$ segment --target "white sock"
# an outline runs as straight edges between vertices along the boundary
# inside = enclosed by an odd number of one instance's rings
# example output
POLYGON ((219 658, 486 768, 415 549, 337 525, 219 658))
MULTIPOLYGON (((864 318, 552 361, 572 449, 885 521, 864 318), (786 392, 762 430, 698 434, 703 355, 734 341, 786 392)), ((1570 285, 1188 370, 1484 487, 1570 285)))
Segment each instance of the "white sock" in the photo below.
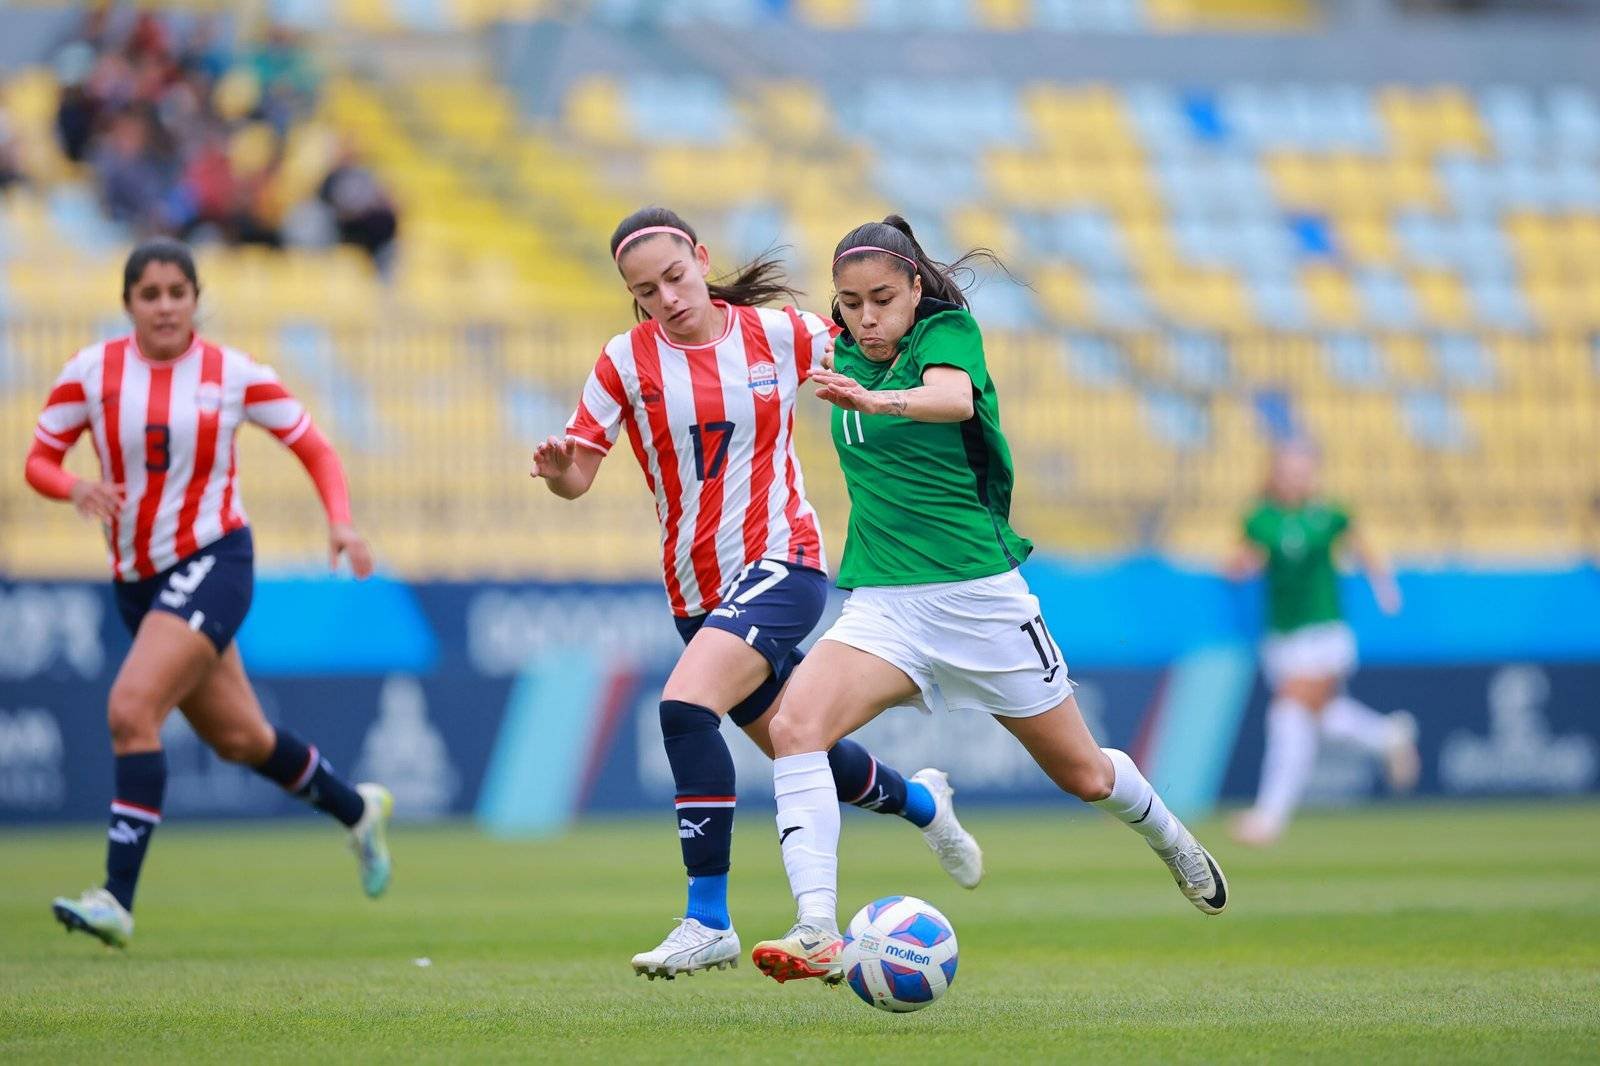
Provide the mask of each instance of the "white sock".
POLYGON ((784 863, 797 905, 799 920, 831 931, 837 928, 837 854, 840 831, 839 799, 826 752, 820 751, 778 758, 773 761, 778 830, 784 863))
POLYGON ((1160 850, 1174 846, 1183 836, 1184 828, 1179 820, 1171 813, 1129 756, 1119 749, 1100 749, 1111 761, 1115 774, 1111 795, 1092 803, 1126 824, 1145 839, 1151 847, 1160 850))
POLYGON ((1255 811, 1277 829, 1285 826, 1299 802, 1315 762, 1317 750, 1317 723, 1310 710, 1298 701, 1279 695, 1269 707, 1266 731, 1266 745, 1255 811))
POLYGON ((1348 741, 1374 754, 1381 755, 1387 753, 1394 736, 1394 728, 1388 716, 1347 695, 1340 695, 1332 700, 1323 710, 1320 720, 1321 734, 1327 738, 1348 741))

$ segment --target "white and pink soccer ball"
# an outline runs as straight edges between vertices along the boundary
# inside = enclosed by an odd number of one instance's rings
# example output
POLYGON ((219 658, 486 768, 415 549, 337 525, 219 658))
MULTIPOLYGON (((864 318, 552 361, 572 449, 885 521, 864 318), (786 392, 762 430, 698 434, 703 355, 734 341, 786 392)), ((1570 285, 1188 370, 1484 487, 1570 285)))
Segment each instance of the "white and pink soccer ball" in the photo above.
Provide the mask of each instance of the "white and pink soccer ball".
POLYGON ((871 902, 855 915, 844 934, 844 946, 841 957, 848 986, 865 1002, 884 1011, 905 1012, 920 1010, 939 998, 953 981, 957 966, 957 940, 952 926, 942 913, 929 903, 911 896, 890 896, 871 902))

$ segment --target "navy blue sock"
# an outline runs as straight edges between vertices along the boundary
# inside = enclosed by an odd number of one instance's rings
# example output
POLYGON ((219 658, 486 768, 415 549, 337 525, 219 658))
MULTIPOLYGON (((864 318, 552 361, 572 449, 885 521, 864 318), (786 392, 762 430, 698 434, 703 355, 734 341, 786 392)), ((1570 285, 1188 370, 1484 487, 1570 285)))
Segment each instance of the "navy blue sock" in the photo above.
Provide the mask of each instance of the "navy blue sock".
POLYGON ((686 915, 709 927, 723 929, 731 927, 726 896, 735 803, 735 773, 732 757, 720 732, 721 718, 705 706, 674 700, 661 701, 660 716, 665 748, 675 783, 677 824, 684 864, 689 880, 686 915))
POLYGON ((314 745, 308 745, 282 727, 277 727, 275 747, 267 759, 253 768, 256 772, 278 784, 291 793, 307 800, 315 808, 331 815, 346 826, 354 826, 364 811, 365 801, 353 787, 336 774, 314 745))
POLYGON ((110 810, 105 889, 131 912, 137 882, 150 840, 161 819, 160 815, 167 775, 166 759, 163 750, 116 756, 114 761, 115 791, 110 810))
POLYGON ((919 783, 907 780, 895 769, 879 762, 865 748, 853 741, 846 739, 838 742, 828 753, 829 763, 841 801, 878 813, 899 815, 921 827, 928 825, 934 816, 934 804, 930 793, 919 783))

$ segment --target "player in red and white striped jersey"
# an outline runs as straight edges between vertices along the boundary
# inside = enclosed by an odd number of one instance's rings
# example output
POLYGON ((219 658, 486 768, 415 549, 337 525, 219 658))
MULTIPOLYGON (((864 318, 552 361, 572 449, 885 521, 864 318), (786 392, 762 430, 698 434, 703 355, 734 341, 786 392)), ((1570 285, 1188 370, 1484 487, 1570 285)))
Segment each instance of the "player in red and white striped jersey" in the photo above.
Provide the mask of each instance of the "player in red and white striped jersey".
POLYGON ((118 610, 135 639, 109 694, 108 717, 116 767, 105 886, 53 904, 59 921, 121 947, 131 937, 133 896, 146 848, 159 819, 167 772, 160 739, 161 723, 175 704, 220 757, 249 766, 338 819, 352 830, 367 892, 375 897, 387 885, 389 864, 384 832, 392 800, 379 785, 351 786, 335 774, 315 747, 266 722, 233 639, 248 610, 253 586, 253 544, 237 488, 235 432, 246 421, 262 426, 293 450, 315 482, 330 521, 330 564, 345 554, 358 578, 371 574, 371 552, 353 525, 340 458, 272 372, 242 353, 210 343, 193 331, 200 284, 188 248, 160 237, 137 247, 125 265, 123 300, 135 328, 131 335, 84 348, 65 366, 39 418, 25 472, 29 484, 45 497, 69 502, 106 528, 118 610), (61 466, 66 453, 88 430, 103 473, 99 482, 79 479, 61 466))
MULTIPOLYGON (((802 657, 799 645, 815 626, 825 605, 827 580, 819 523, 807 499, 793 441, 795 400, 800 386, 831 347, 832 324, 808 312, 759 306, 792 293, 775 258, 757 259, 728 280, 711 280, 709 253, 683 218, 663 208, 646 208, 624 219, 611 238, 611 251, 634 302, 639 325, 606 343, 563 438, 550 437, 536 448, 532 469, 557 495, 573 500, 588 490, 604 458, 624 431, 655 499, 667 596, 686 649, 666 683, 660 709, 664 740, 675 783, 678 830, 690 886, 685 917, 660 946, 633 958, 634 971, 654 977, 732 965, 741 951, 725 902, 735 791, 734 765, 718 728, 727 714, 770 755, 774 747, 767 729, 784 683, 802 657)), ((943 775, 909 781, 847 739, 828 753, 840 799, 928 827, 939 817, 941 846, 954 819, 943 775)), ((935 849, 951 874, 976 884, 976 844, 962 856, 935 849)))

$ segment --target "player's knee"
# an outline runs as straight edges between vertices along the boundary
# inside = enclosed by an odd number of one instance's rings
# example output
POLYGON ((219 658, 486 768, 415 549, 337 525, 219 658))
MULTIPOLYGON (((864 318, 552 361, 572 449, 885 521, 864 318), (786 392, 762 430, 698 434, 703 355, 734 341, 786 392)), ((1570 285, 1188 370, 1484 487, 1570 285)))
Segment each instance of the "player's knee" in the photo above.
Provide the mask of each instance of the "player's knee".
POLYGON ((252 766, 259 765, 271 755, 275 738, 270 728, 242 725, 225 729, 211 735, 208 739, 212 750, 225 761, 252 766))
POLYGON ((822 749, 827 746, 815 737, 815 729, 800 716, 781 706, 769 724, 769 732, 775 757, 794 755, 822 749))
POLYGON ((113 686, 108 697, 107 719, 114 750, 122 751, 131 748, 142 748, 159 741, 161 711, 155 694, 136 682, 119 679, 113 686))
POLYGON ((720 718, 714 711, 702 705, 686 701, 668 698, 661 701, 659 709, 660 720, 663 736, 669 738, 701 731, 717 731, 720 727, 720 718))
POLYGON ((1105 799, 1111 794, 1114 783, 1114 771, 1108 760, 1100 759, 1071 765, 1056 777, 1057 782, 1064 791, 1086 802, 1093 802, 1105 799))

